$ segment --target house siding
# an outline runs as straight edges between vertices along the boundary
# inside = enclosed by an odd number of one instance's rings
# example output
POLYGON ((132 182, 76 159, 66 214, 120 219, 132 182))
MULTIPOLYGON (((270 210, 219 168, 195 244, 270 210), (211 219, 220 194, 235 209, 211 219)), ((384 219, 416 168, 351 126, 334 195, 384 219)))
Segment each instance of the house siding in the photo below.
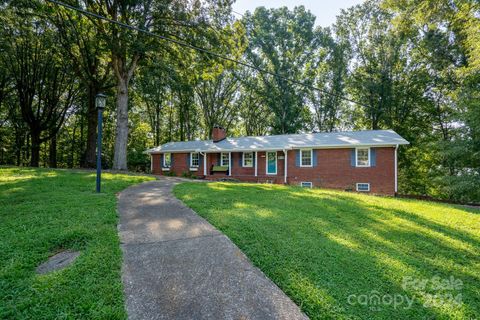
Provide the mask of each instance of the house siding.
MULTIPOLYGON (((299 167, 296 158, 298 150, 288 150, 288 163, 287 184, 298 185, 302 182, 312 182, 312 186, 345 190, 355 190, 356 183, 370 183, 371 193, 393 195, 395 186, 395 150, 394 146, 374 148, 375 158, 375 166, 367 167, 353 167, 351 161, 353 148, 331 149, 313 149, 315 161, 313 167, 299 167)), ((249 168, 241 167, 242 152, 231 152, 231 176, 220 173, 210 174, 210 166, 219 164, 220 153, 207 153, 207 179, 213 180, 224 177, 229 177, 248 182, 268 182, 280 184, 284 183, 284 159, 278 159, 285 156, 282 150, 277 152, 277 175, 266 175, 266 152, 260 150, 257 154, 257 176, 255 176, 255 167, 249 168)), ((173 164, 169 171, 178 176, 190 171, 188 160, 189 153, 172 153, 173 164)), ((162 175, 166 173, 161 170, 161 154, 152 154, 152 162, 153 174, 162 175)), ((196 176, 203 177, 203 161, 197 171, 191 171, 196 176)))

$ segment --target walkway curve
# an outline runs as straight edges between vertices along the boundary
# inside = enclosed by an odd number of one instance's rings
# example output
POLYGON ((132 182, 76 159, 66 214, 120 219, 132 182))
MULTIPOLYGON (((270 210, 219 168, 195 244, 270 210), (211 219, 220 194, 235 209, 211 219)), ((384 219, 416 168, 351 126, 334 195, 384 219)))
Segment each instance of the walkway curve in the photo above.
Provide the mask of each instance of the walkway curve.
POLYGON ((243 253, 224 235, 173 196, 172 191, 173 186, 183 180, 176 178, 160 178, 159 180, 148 182, 128 188, 118 195, 118 210, 120 217, 119 230, 123 255, 122 278, 129 319, 230 319, 234 320, 259 319, 308 319, 297 306, 270 280, 257 268, 253 266, 243 253))

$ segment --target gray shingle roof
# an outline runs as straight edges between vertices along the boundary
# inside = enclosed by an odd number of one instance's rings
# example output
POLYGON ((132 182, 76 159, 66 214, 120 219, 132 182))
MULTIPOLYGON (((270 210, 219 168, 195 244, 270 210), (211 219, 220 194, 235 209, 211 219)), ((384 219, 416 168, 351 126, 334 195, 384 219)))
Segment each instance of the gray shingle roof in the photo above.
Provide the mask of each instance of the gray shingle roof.
POLYGON ((231 138, 227 138, 219 142, 215 143, 211 140, 176 142, 170 142, 154 148, 147 150, 147 153, 172 152, 190 152, 194 151, 207 152, 232 151, 249 151, 272 150, 294 149, 301 148, 350 147, 365 146, 391 146, 408 144, 410 143, 392 130, 369 130, 367 131, 359 131, 320 133, 294 134, 263 136, 258 136, 231 138))

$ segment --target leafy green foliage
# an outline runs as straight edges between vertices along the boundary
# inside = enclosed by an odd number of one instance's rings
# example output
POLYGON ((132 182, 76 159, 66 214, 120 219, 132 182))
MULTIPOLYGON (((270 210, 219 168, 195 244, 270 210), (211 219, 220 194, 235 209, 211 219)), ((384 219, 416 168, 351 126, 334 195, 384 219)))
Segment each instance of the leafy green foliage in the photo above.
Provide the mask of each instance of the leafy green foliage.
POLYGON ((444 319, 466 319, 479 317, 480 303, 478 299, 478 286, 480 238, 480 217, 478 209, 413 200, 386 198, 344 192, 273 185, 214 183, 206 184, 186 183, 175 186, 174 194, 227 235, 249 258, 257 266, 294 300, 311 319, 423 319, 427 318, 444 319), (419 280, 431 279, 436 276, 445 279, 455 278, 461 281, 462 287, 455 291, 428 288, 419 290, 402 286, 407 276, 419 280), (396 295, 412 297, 414 303, 409 307, 404 303, 395 307, 393 303, 377 303, 376 297, 392 297, 396 295), (448 300, 429 307, 423 305, 435 294, 461 295, 461 304, 448 300), (352 295, 373 297, 373 303, 363 304, 348 298, 352 295))
MULTIPOLYGON (((309 82, 308 78, 304 77, 309 60, 315 49, 314 43, 315 39, 314 25, 315 17, 301 5, 290 12, 286 7, 275 9, 267 9, 263 7, 257 8, 254 13, 245 17, 244 22, 247 28, 247 36, 249 40, 249 45, 246 55, 247 60, 257 66, 286 78, 297 81, 309 82)), ((304 87, 296 86, 281 78, 262 73, 257 74, 262 80, 260 92, 263 100, 273 114, 272 133, 295 133, 308 127, 310 122, 310 114, 305 104, 306 91, 304 87)))
POLYGON ((212 126, 223 125, 231 136, 318 131, 325 132, 344 130, 393 129, 412 144, 399 149, 399 184, 401 193, 422 194, 454 200, 480 202, 476 192, 465 192, 480 177, 480 98, 479 94, 480 70, 479 47, 480 10, 478 1, 420 0, 408 1, 370 0, 342 11, 333 25, 327 28, 315 27, 315 18, 305 7, 269 9, 261 7, 237 21, 232 14, 230 1, 184 1, 156 0, 114 1, 108 9, 106 1, 69 1, 108 17, 213 51, 308 85, 304 86, 190 49, 76 13, 43 1, 11 1, 0 7, 1 35, 9 41, 0 41, 0 164, 76 167, 91 167, 95 165, 96 125, 95 94, 103 90, 109 96, 104 115, 103 166, 140 171, 149 171, 149 159, 142 151, 167 142, 210 138, 212 126))

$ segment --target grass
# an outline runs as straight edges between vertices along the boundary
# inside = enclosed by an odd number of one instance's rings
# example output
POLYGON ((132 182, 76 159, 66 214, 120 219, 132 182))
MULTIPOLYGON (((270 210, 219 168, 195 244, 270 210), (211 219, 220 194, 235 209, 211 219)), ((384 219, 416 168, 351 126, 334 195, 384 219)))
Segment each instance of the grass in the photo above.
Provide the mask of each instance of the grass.
POLYGON ((399 199, 317 189, 307 189, 274 185, 262 185, 223 183, 200 184, 186 183, 175 186, 175 195, 223 232, 269 277, 313 319, 480 319, 480 211, 457 206, 405 199, 399 199), (453 285, 440 287, 439 283, 453 285))
POLYGON ((106 173, 102 175, 102 194, 95 194, 95 174, 91 172, 76 172, 63 170, 0 168, 0 319, 126 319, 120 274, 122 257, 117 232, 116 193, 131 185, 152 179, 147 177, 106 173), (81 250, 81 254, 71 267, 45 275, 36 275, 35 270, 36 266, 48 259, 51 255, 63 249, 81 250))

